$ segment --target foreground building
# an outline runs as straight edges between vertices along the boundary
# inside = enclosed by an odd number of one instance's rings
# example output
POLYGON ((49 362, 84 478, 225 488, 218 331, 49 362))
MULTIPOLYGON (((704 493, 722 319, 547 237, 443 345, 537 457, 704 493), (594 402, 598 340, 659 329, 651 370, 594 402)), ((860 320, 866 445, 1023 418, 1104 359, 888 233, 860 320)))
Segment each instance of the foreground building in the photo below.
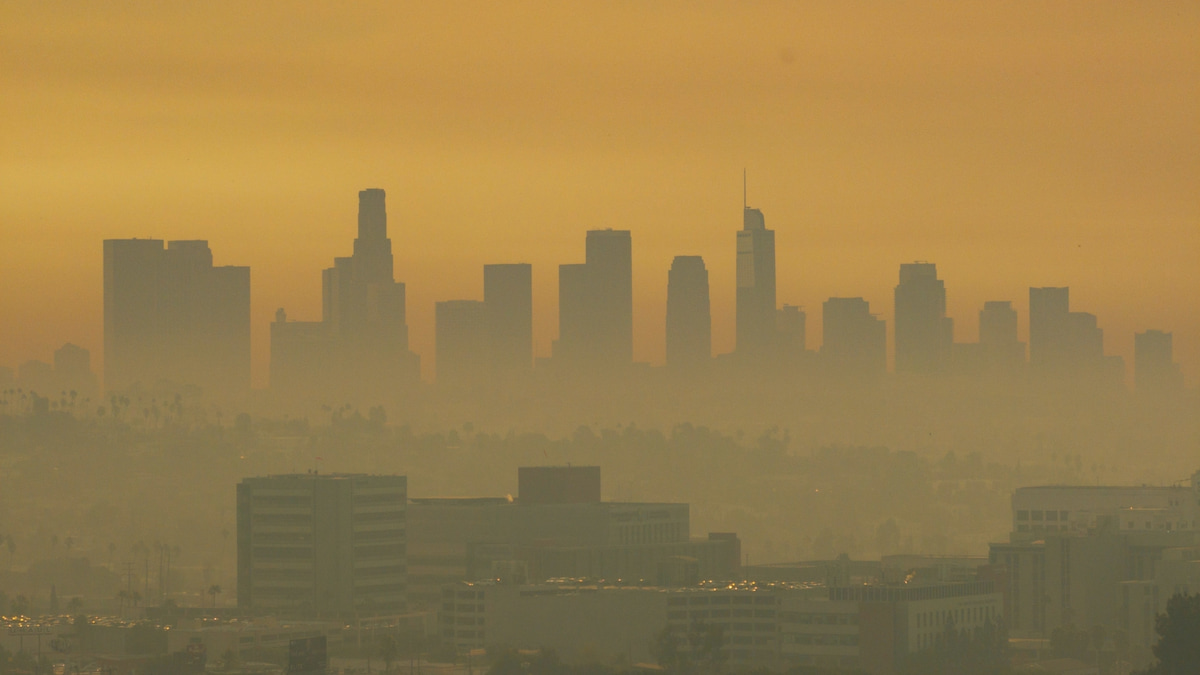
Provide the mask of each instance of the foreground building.
POLYGON ((294 616, 354 616, 403 613, 406 607, 407 587, 406 550, 406 518, 407 484, 405 476, 291 474, 243 479, 237 489, 238 607, 243 611, 294 616))
POLYGON ((520 469, 517 498, 427 498, 411 500, 408 509, 408 563, 411 605, 415 608, 437 608, 444 584, 505 578, 525 582, 560 577, 578 577, 658 584, 734 578, 739 567, 740 542, 734 534, 715 533, 694 541, 691 537, 688 504, 603 502, 600 498, 600 472, 598 467, 527 467, 520 469))

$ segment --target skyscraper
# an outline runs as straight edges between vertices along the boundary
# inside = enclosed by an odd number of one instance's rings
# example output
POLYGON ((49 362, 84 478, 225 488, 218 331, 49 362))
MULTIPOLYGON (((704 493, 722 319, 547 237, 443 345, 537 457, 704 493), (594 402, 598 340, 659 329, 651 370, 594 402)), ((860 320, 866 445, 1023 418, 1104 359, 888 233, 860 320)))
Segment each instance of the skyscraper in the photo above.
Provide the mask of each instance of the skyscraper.
POLYGON ((1173 360, 1173 337, 1171 333, 1154 330, 1149 330, 1135 334, 1135 386, 1138 391, 1144 393, 1170 393, 1180 390, 1183 384, 1182 375, 1178 365, 1173 360))
POLYGON ((288 322, 286 312, 280 310, 271 328, 272 389, 285 394, 300 392, 309 395, 333 396, 355 395, 378 400, 404 389, 419 380, 419 358, 408 350, 405 285, 394 280, 392 247, 388 232, 384 189, 368 189, 359 192, 357 236, 353 244, 353 256, 334 258, 334 265, 322 272, 322 320, 318 322, 288 322))
POLYGON ((1018 321, 1017 314, 1010 301, 987 301, 979 314, 979 340, 982 358, 985 366, 993 368, 1016 368, 1025 362, 1025 346, 1018 338, 1018 321))
POLYGON ((799 306, 784 304, 777 312, 776 328, 778 348, 781 356, 788 358, 793 358, 803 353, 806 349, 806 312, 799 306))
POLYGON ((690 372, 707 363, 711 357, 711 324, 708 273, 701 256, 675 256, 668 275, 666 322, 666 361, 668 368, 690 372))
POLYGON ((250 383, 250 271, 248 267, 213 267, 211 251, 206 241, 171 241, 165 247, 162 240, 105 240, 105 387, 114 392, 139 384, 151 388, 162 382, 198 386, 208 394, 237 394, 248 390, 250 383))
POLYGON ((920 373, 925 374, 943 372, 949 364, 953 340, 953 321, 946 316, 946 295, 943 281, 937 278, 936 264, 918 262, 901 265, 899 283, 895 288, 895 372, 920 373))
POLYGON ((629 231, 608 229, 587 231, 585 264, 559 265, 559 337, 554 346, 554 359, 571 367, 582 366, 597 369, 625 366, 632 363, 632 278, 631 237, 629 231))
POLYGON ((1037 372, 1048 375, 1077 377, 1104 374, 1120 379, 1118 359, 1106 360, 1103 351, 1103 331, 1098 325, 1097 317, 1089 313, 1069 311, 1069 287, 1055 288, 1030 288, 1030 365, 1037 372))
POLYGON ((437 377, 438 384, 460 386, 479 383, 487 376, 489 363, 487 314, 484 302, 470 300, 438 301, 435 308, 435 341, 437 377))
POLYGON ((743 215, 743 229, 737 233, 736 291, 736 352, 745 358, 760 359, 769 353, 774 339, 776 322, 775 232, 765 228, 765 218, 760 210, 744 206, 743 215))
POLYGON ((886 323, 870 313, 869 304, 861 297, 850 298, 831 298, 823 303, 823 340, 820 352, 824 362, 834 376, 853 378, 872 378, 884 375, 887 369, 886 336, 886 323))
POLYGON ((532 324, 532 270, 530 264, 492 264, 484 266, 484 294, 490 363, 493 373, 501 375, 511 375, 527 371, 531 368, 533 351, 532 324))
POLYGON ((619 366, 632 364, 632 324, 633 308, 631 235, 628 230, 588 230, 586 241, 587 282, 590 287, 592 328, 592 356, 598 365, 619 366))
POLYGON ((1067 330, 1066 325, 1069 312, 1069 287, 1030 287, 1029 292, 1029 354, 1031 367, 1039 371, 1046 371, 1063 361, 1065 355, 1067 330))

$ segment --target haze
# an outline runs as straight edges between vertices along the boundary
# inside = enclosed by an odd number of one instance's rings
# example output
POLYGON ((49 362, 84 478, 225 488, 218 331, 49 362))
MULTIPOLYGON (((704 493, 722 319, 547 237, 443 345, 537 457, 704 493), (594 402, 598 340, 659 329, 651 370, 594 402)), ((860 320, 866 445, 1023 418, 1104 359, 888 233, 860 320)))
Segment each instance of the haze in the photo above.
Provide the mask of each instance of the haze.
POLYGON ((1176 355, 1189 379, 1200 371, 1200 317, 1193 300, 1200 287, 1200 199, 1200 42, 1195 39, 1200 12, 1194 3, 917 4, 884 8, 872 3, 802 4, 418 4, 359 6, 217 3, 187 8, 153 3, 112 5, 8 2, 0 12, 0 88, 3 92, 0 219, 6 240, 0 252, 0 364, 47 358, 52 347, 69 340, 90 348, 101 367, 100 239, 116 237, 206 238, 219 263, 253 267, 254 386, 267 386, 268 323, 279 306, 295 317, 319 318, 319 269, 348 252, 359 188, 387 188, 398 279, 407 282, 412 349, 423 356, 424 379, 433 379, 433 302, 480 295, 483 262, 518 261, 533 264, 535 352, 546 357, 557 331, 556 265, 578 259, 583 230, 608 227, 634 231, 635 360, 662 363, 666 270, 675 254, 703 254, 711 276, 714 352, 733 349, 733 231, 739 224, 742 168, 749 172, 749 198, 778 233, 779 300, 809 308, 809 345, 820 344, 819 304, 830 295, 863 295, 889 320, 896 264, 920 258, 938 263, 959 341, 974 340, 974 314, 985 299, 1014 299, 1023 313, 1026 286, 1071 285, 1074 305, 1099 315, 1108 350, 1132 360, 1132 334, 1149 327, 1175 332, 1176 355))

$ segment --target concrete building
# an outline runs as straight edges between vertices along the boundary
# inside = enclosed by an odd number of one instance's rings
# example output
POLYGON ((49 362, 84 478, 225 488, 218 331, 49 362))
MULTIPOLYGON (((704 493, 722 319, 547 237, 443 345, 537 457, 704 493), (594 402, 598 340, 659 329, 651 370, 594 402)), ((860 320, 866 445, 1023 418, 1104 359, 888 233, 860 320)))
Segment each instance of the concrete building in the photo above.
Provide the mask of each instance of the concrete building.
POLYGON ((681 576, 701 579, 732 578, 739 565, 740 543, 735 535, 713 534, 704 539, 691 539, 688 504, 600 502, 599 473, 596 467, 533 467, 520 470, 517 498, 426 498, 410 500, 408 512, 410 598, 414 607, 435 608, 444 584, 509 576, 536 581, 554 577, 573 577, 657 581, 681 576))
POLYGON ((118 392, 136 386, 152 389, 165 382, 175 387, 197 386, 210 395, 244 394, 250 387, 250 271, 249 267, 215 266, 207 241, 164 241, 155 239, 114 239, 104 241, 104 309, 105 389, 118 392))
POLYGON ((237 487, 238 608, 249 612, 293 615, 350 617, 377 614, 397 614, 405 611, 407 598, 406 535, 407 484, 404 476, 290 474, 244 479, 237 487))
POLYGON ((887 367, 886 323, 870 313, 869 304, 861 297, 851 298, 830 298, 823 303, 823 339, 820 353, 825 366, 834 377, 849 379, 876 378, 886 373, 887 367))
POLYGON ((490 264, 484 266, 484 296, 488 341, 489 366, 492 373, 507 378, 527 372, 532 368, 533 358, 532 267, 528 264, 490 264))
POLYGON ((459 583, 444 587, 439 622, 442 638, 453 643, 459 652, 503 645, 518 648, 553 648, 568 662, 652 661, 651 645, 665 629, 684 655, 696 650, 687 637, 696 630, 719 630, 728 667, 784 669, 797 666, 857 669, 880 675, 891 674, 902 657, 932 644, 949 625, 968 630, 1001 620, 1002 598, 991 581, 918 584, 875 584, 847 587, 827 587, 822 584, 784 584, 726 583, 685 587, 591 583, 568 580, 541 584, 459 583))
POLYGON ((1135 334, 1135 356, 1134 369, 1135 387, 1139 393, 1158 394, 1169 394, 1178 393, 1183 387, 1182 373, 1173 357, 1173 337, 1171 333, 1154 330, 1150 330, 1135 334))
POLYGON ((711 360, 711 322, 708 273, 703 260, 700 256, 675 256, 668 274, 666 321, 666 366, 676 372, 694 373, 696 369, 704 367, 711 360))
POLYGON ((743 212, 743 229, 736 233, 736 351, 743 359, 761 360, 770 356, 775 337, 776 303, 775 232, 765 227, 765 218, 760 210, 745 206, 743 212))
POLYGON ((953 320, 946 316, 946 296, 944 282, 937 278, 936 264, 922 262, 901 264, 898 284, 894 290, 895 372, 900 373, 930 374, 944 372, 949 366, 953 341, 953 320))
POLYGON ((488 377, 490 368, 488 318, 485 303, 471 300, 437 301, 435 312, 435 340, 437 380, 440 385, 457 386, 467 386, 482 382, 488 377))

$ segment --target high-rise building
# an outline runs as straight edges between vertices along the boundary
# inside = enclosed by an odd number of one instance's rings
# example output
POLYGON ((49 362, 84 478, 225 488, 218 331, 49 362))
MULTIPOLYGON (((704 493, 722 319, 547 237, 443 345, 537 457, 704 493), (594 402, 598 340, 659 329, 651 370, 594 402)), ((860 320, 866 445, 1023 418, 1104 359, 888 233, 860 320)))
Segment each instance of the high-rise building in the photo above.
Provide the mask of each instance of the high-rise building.
POLYGON ((1069 288, 1030 288, 1030 364, 1037 372, 1048 375, 1077 377, 1102 375, 1118 381, 1122 378, 1123 365, 1118 357, 1106 358, 1103 352, 1103 330, 1099 328, 1096 316, 1089 313, 1069 311, 1069 288))
POLYGON ((1149 330, 1135 334, 1135 354, 1134 369, 1135 387, 1139 392, 1156 393, 1167 393, 1177 391, 1182 388, 1183 382, 1180 370, 1173 357, 1173 337, 1172 333, 1155 330, 1149 330))
POLYGON ((511 375, 527 371, 531 368, 533 355, 532 318, 532 273, 530 264, 492 264, 484 266, 484 295, 491 370, 499 375, 511 375))
POLYGON ((467 300, 437 302, 435 310, 435 340, 437 379, 439 384, 461 386, 481 382, 488 374, 489 363, 487 310, 484 302, 467 300))
POLYGON ((927 374, 943 372, 949 364, 953 342, 953 322, 946 314, 946 296, 944 282, 937 277, 936 264, 919 262, 901 265, 899 283, 895 288, 895 372, 927 374))
POLYGON ((1066 325, 1069 312, 1069 287, 1046 287, 1036 288, 1030 287, 1029 292, 1029 354, 1031 367, 1039 371, 1047 371, 1063 361, 1066 347, 1066 325))
POLYGON ((842 377, 877 377, 886 373, 886 323, 870 313, 869 304, 861 297, 850 298, 831 298, 823 303, 823 340, 820 352, 823 360, 834 376, 842 377))
POLYGON ((598 363, 609 367, 632 364, 632 321, 633 309, 631 235, 628 230, 588 230, 586 241, 586 259, 588 283, 590 287, 593 340, 592 356, 598 363))
POLYGON ((668 275, 668 283, 666 317, 666 362, 668 367, 682 371, 691 371, 706 364, 711 359, 711 324, 708 273, 701 256, 675 256, 668 275))
POLYGON ((286 313, 281 310, 271 328, 272 388, 280 393, 330 396, 357 395, 376 399, 391 395, 417 381, 419 377, 419 358, 408 350, 405 285, 394 280, 392 247, 388 235, 384 190, 369 189, 359 192, 358 225, 352 256, 334 258, 334 265, 322 272, 322 322, 288 322, 286 313))
POLYGON ((313 473, 247 478, 237 485, 237 597, 240 610, 314 616, 354 616, 402 613, 406 607, 407 583, 406 554, 406 523, 407 485, 405 476, 323 475, 313 473))
POLYGON ((553 355, 556 360, 566 364, 578 365, 586 352, 586 344, 589 337, 589 289, 587 277, 587 266, 583 264, 564 264, 559 266, 558 302, 559 306, 559 335, 553 346, 553 355))
POLYGON ((791 358, 801 354, 806 351, 806 312, 799 306, 784 304, 777 312, 776 328, 778 348, 781 356, 791 358))
POLYGON ((582 366, 597 369, 626 366, 632 363, 632 277, 631 238, 629 230, 588 230, 586 241, 586 262, 582 265, 559 265, 559 338, 555 345, 555 357, 563 363, 576 367, 582 366))
POLYGON ((176 386, 196 385, 209 394, 236 394, 248 390, 250 382, 250 271, 248 267, 213 267, 211 251, 206 241, 178 241, 147 240, 133 239, 104 241, 105 352, 105 387, 114 392, 139 384, 150 388, 167 381, 176 386))
POLYGON ((776 315, 775 232, 765 227, 765 218, 760 210, 745 206, 743 213, 743 229, 737 233, 736 283, 736 352, 745 358, 760 359, 769 354, 775 338, 776 315))
POLYGON ((1018 323, 1017 314, 1010 301, 987 301, 979 314, 979 342, 981 350, 981 356, 986 366, 994 368, 1016 368, 1025 362, 1025 346, 1018 338, 1018 323))

